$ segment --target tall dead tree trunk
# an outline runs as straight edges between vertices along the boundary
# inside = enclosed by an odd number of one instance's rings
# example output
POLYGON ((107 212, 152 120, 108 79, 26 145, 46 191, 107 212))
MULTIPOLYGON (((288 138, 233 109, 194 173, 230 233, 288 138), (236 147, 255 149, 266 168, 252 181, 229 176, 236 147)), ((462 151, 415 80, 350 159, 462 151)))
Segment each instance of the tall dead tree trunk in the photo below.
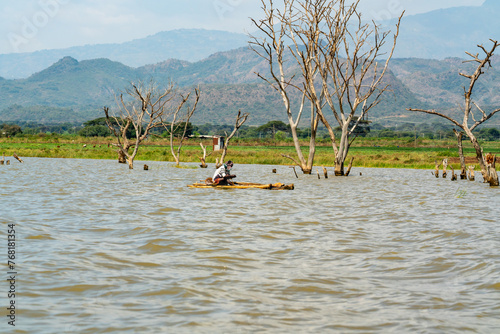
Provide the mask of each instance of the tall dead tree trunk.
POLYGON ((182 108, 188 101, 190 97, 191 93, 186 96, 185 97, 181 95, 182 99, 173 115, 173 119, 169 127, 162 118, 162 123, 166 130, 170 132, 170 147, 172 156, 173 156, 177 166, 180 164, 180 153, 186 134, 189 122, 195 111, 197 107, 200 97, 200 93, 199 89, 195 89, 195 95, 196 95, 193 107, 188 107, 185 112, 184 117, 180 120, 177 119, 182 108), (176 150, 174 150, 174 135, 177 129, 176 128, 180 124, 184 124, 183 130, 179 137, 179 142, 176 150))
POLYGON ((491 67, 491 60, 497 47, 500 45, 497 41, 490 39, 493 44, 490 50, 485 49, 485 47, 481 45, 477 46, 485 53, 484 58, 479 58, 479 53, 475 54, 466 52, 472 59, 465 62, 473 62, 478 64, 476 69, 473 74, 469 75, 461 72, 458 74, 471 80, 468 87, 464 87, 464 96, 465 102, 463 110, 463 118, 461 123, 458 121, 448 116, 433 110, 414 109, 410 108, 406 110, 417 111, 439 116, 448 120, 463 131, 469 138, 476 153, 476 156, 482 173, 486 180, 488 173, 487 165, 480 145, 473 132, 476 127, 489 119, 500 110, 499 108, 487 113, 473 101, 472 97, 474 88, 481 75, 485 73, 483 69, 491 67), (482 117, 478 120, 475 119, 473 109, 473 105, 481 113, 482 117))
POLYGON ((275 8, 273 0, 261 0, 264 18, 259 20, 251 20, 264 37, 252 37, 250 43, 254 51, 265 60, 269 68, 269 76, 257 72, 258 77, 266 82, 281 95, 288 120, 296 153, 296 158, 287 155, 283 155, 291 160, 300 167, 304 174, 311 174, 316 150, 316 135, 319 123, 316 104, 311 100, 312 96, 307 91, 307 87, 314 86, 316 69, 311 57, 313 52, 314 42, 303 28, 307 22, 306 17, 308 13, 305 9, 311 10, 310 1, 284 0, 281 10, 275 8), (309 128, 310 132, 308 156, 304 156, 298 134, 298 126, 301 121, 304 112, 307 108, 311 109, 309 128), (291 66, 286 66, 287 62, 298 66, 302 73, 298 75, 291 70, 291 66), (293 97, 301 94, 300 102, 294 103, 293 97), (291 45, 286 47, 286 44, 291 41, 291 45))
POLYGON ((460 177, 462 180, 467 178, 466 166, 465 155, 464 157, 463 146, 463 135, 464 135, 463 131, 458 131, 455 129, 453 129, 454 133, 457 138, 457 143, 461 168, 461 172, 460 177))
POLYGON ((233 131, 232 132, 226 139, 223 148, 221 157, 219 162, 216 161, 216 168, 219 168, 224 162, 225 157, 227 153, 227 148, 228 150, 230 140, 232 139, 237 132, 240 127, 244 124, 247 119, 250 113, 246 113, 242 114, 240 109, 238 113, 233 131))

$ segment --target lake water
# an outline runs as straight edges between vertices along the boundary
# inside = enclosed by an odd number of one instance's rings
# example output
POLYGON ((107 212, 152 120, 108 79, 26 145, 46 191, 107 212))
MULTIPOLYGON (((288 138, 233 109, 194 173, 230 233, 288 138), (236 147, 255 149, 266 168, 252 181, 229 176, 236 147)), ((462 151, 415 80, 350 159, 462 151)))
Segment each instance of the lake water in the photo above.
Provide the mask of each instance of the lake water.
MULTIPOLYGON (((12 159, 11 165, 0 166, 1 259, 6 262, 8 224, 16 224, 16 327, 9 326, 7 317, 1 316, 0 332, 25 333, 500 333, 500 189, 482 183, 435 178, 429 170, 353 169, 351 177, 296 176, 288 166, 234 165, 235 180, 266 183, 295 183, 294 191, 193 189, 186 185, 212 176, 213 169, 174 168, 171 163, 149 162, 150 170, 145 172, 138 160, 133 171, 115 161, 25 158, 23 165, 12 159)), ((1 307, 6 315, 9 268, 2 265, 1 307)))

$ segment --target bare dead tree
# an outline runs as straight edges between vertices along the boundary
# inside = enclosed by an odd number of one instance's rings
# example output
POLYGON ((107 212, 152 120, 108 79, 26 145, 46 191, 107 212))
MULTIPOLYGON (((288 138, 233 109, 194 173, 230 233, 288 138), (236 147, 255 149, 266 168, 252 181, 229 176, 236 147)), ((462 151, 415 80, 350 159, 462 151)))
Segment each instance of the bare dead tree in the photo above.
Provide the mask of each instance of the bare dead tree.
POLYGON ((252 21, 265 36, 264 38, 253 37, 251 43, 255 52, 265 59, 269 65, 271 78, 257 74, 282 95, 291 128, 298 161, 290 157, 306 174, 311 172, 314 158, 316 133, 319 121, 323 123, 329 131, 335 156, 335 175, 344 175, 344 164, 351 142, 350 138, 368 111, 378 104, 382 95, 389 87, 382 82, 395 48, 401 17, 399 19, 392 47, 385 62, 380 65, 376 59, 384 54, 383 49, 390 32, 380 32, 380 27, 375 24, 364 24, 357 9, 359 0, 352 4, 345 0, 284 0, 284 10, 276 9, 272 0, 261 0, 265 19, 252 21), (300 118, 305 107, 311 108, 311 134, 308 160, 303 156, 296 131, 300 118), (330 109, 342 132, 339 143, 326 116, 325 109, 330 109), (294 89, 302 94, 302 100, 294 117, 290 94, 294 89), (291 59, 301 74, 296 76, 286 72, 285 61, 291 59), (285 47, 285 42, 291 41, 290 47, 285 47))
POLYGON ((485 55, 480 59, 479 53, 475 54, 467 52, 465 53, 472 58, 464 62, 470 62, 477 63, 477 67, 473 74, 466 74, 461 72, 458 74, 470 80, 468 87, 464 87, 464 106, 462 110, 463 114, 463 118, 461 122, 449 116, 434 110, 429 110, 408 108, 409 111, 416 111, 439 116, 446 119, 451 122, 461 130, 459 131, 454 130, 458 140, 459 152, 463 157, 463 152, 460 151, 462 136, 458 136, 462 132, 467 135, 475 150, 477 158, 484 180, 494 187, 499 185, 498 175, 494 169, 494 162, 492 171, 491 164, 488 164, 478 141, 473 132, 475 128, 489 119, 496 113, 500 111, 500 107, 488 113, 478 106, 472 97, 475 85, 482 74, 484 74, 484 68, 491 68, 491 60, 497 47, 500 45, 497 40, 489 39, 493 44, 489 50, 482 45, 477 45, 485 55), (482 114, 481 118, 477 120, 474 115, 473 107, 482 114))
POLYGON ((344 175, 344 164, 351 145, 355 138, 350 139, 369 111, 379 104, 384 93, 389 89, 389 85, 383 81, 394 52, 399 34, 400 25, 404 12, 400 16, 396 25, 396 31, 392 36, 392 42, 389 46, 389 52, 386 53, 386 43, 391 35, 391 31, 381 31, 381 27, 374 22, 365 24, 358 9, 359 0, 348 6, 348 1, 341 0, 336 4, 343 20, 341 26, 335 17, 328 16, 326 20, 327 27, 326 31, 336 31, 338 36, 328 33, 324 33, 321 40, 326 41, 324 47, 318 48, 321 52, 317 61, 323 61, 324 65, 318 65, 319 71, 323 81, 322 92, 335 120, 338 124, 341 130, 340 138, 336 138, 334 131, 323 113, 323 108, 318 108, 321 120, 328 130, 335 155, 335 176, 344 175), (379 62, 379 58, 385 56, 385 61, 379 62))
POLYGON ((206 147, 202 144, 204 143, 200 142, 201 150, 202 148, 203 155, 204 156, 200 157, 201 164, 200 167, 202 168, 206 168, 208 167, 206 163, 206 157, 212 154, 213 152, 213 151, 207 154, 206 147))
POLYGON ((186 96, 181 96, 181 101, 173 114, 173 118, 170 124, 163 122, 165 129, 170 132, 170 146, 172 155, 176 161, 176 165, 180 165, 180 154, 181 150, 186 134, 189 122, 195 111, 197 107, 200 97, 200 93, 199 89, 195 89, 195 100, 193 105, 186 108, 183 115, 180 120, 178 118, 183 107, 188 101, 190 97, 191 93, 186 96), (176 131, 178 126, 183 124, 183 131, 180 136, 178 145, 175 151, 174 149, 174 134, 176 131))
POLYGON ((303 87, 309 84, 307 80, 314 80, 312 64, 308 58, 305 63, 301 63, 300 47, 298 40, 291 37, 300 32, 300 23, 307 14, 296 10, 294 0, 284 0, 284 10, 276 9, 273 0, 261 0, 263 13, 263 18, 259 20, 251 20, 264 37, 251 37, 250 45, 255 52, 266 61, 269 67, 269 77, 257 72, 257 76, 266 82, 281 95, 288 120, 297 156, 297 159, 285 155, 297 164, 305 174, 311 174, 316 148, 315 141, 319 120, 313 104, 306 104, 307 96, 303 87), (304 109, 310 107, 311 111, 309 151, 307 158, 303 154, 298 134, 298 126, 303 115, 304 109), (286 62, 294 58, 303 70, 302 76, 296 78, 296 75, 287 71, 286 62), (293 104, 293 96, 298 91, 302 97, 298 104, 293 104), (295 43, 295 47, 289 47, 284 44, 291 40, 295 43))
POLYGON ((110 130, 117 139, 117 146, 119 151, 119 155, 125 157, 130 169, 133 169, 133 162, 138 152, 140 144, 148 137, 152 129, 163 126, 162 118, 165 118, 167 114, 172 112, 171 103, 175 97, 174 85, 172 83, 165 88, 160 90, 154 82, 150 81, 147 85, 142 82, 137 83, 131 83, 131 87, 126 89, 124 96, 123 92, 117 99, 119 109, 117 115, 110 115, 110 109, 105 106, 104 111, 106 118, 106 122, 110 130), (135 133, 135 138, 128 139, 129 128, 135 133), (128 152, 132 146, 134 148, 132 153, 128 152))
POLYGON ((227 148, 228 150, 230 140, 232 139, 237 132, 240 127, 245 123, 249 115, 249 113, 241 113, 241 110, 239 110, 236 119, 235 125, 233 130, 229 136, 228 137, 226 132, 227 137, 224 144, 221 157, 219 162, 216 158, 216 168, 219 168, 224 162, 225 157, 227 153, 227 148))

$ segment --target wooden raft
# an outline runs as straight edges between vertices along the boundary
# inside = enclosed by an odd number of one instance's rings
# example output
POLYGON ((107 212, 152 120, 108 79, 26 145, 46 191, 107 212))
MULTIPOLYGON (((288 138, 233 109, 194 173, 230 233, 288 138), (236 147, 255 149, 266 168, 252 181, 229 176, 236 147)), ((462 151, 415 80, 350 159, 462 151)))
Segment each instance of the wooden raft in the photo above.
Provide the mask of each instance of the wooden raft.
POLYGON ((188 187, 195 188, 209 188, 232 189, 242 189, 255 188, 259 189, 282 190, 294 190, 294 184, 290 184, 288 185, 280 183, 268 184, 264 184, 244 182, 234 182, 234 185, 217 185, 202 183, 195 183, 191 185, 188 185, 188 187))

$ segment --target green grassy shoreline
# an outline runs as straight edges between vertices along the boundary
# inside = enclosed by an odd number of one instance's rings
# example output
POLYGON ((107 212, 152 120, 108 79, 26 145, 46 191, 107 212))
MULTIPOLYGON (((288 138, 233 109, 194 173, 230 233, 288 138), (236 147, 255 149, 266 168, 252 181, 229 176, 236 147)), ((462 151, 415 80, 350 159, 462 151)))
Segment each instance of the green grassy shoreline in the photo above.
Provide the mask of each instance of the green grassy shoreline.
MULTIPOLYGON (((434 161, 448 158, 454 169, 459 169, 458 152, 454 140, 420 140, 416 143, 405 138, 386 139, 382 138, 359 138, 351 148, 348 159, 354 155, 354 167, 397 168, 426 169, 434 169, 434 161)), ((21 157, 67 158, 84 159, 117 159, 116 148, 111 145, 113 138, 91 138, 64 136, 35 136, 31 137, 0 138, 0 153, 8 157, 16 154, 21 157)), ((295 150, 290 142, 273 142, 269 140, 258 141, 256 140, 232 139, 226 158, 242 164, 292 165, 292 161, 282 156, 283 153, 295 157, 295 150)), ((170 151, 170 146, 168 140, 152 140, 141 145, 136 161, 174 161, 170 151)), ((181 152, 181 162, 200 162, 202 151, 199 145, 200 139, 187 141, 184 145, 181 152)), ((333 167, 333 148, 326 142, 318 144, 315 160, 315 166, 333 167)), ((490 152, 500 156, 500 141, 482 143, 485 152, 490 152)), ((204 139, 203 143, 207 148, 207 163, 214 163, 216 157, 220 157, 220 152, 212 152, 211 142, 204 139)), ((469 143, 464 142, 467 164, 477 164, 474 151, 469 143)), ((304 146, 304 154, 308 154, 308 148, 304 146)))

